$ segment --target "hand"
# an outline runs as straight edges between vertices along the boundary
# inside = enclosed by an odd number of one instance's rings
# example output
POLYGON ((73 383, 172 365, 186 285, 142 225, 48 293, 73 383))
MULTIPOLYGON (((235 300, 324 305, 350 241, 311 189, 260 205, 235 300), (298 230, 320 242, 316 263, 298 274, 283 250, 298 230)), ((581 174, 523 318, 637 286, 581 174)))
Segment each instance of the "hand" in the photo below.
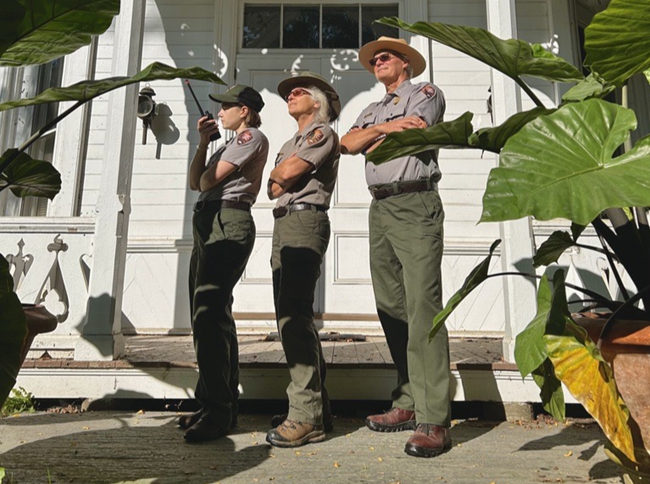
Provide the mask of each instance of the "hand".
POLYGON ((421 129, 427 127, 427 123, 419 117, 415 116, 409 116, 407 117, 387 122, 377 126, 380 131, 384 134, 389 134, 393 132, 399 132, 403 131, 407 129, 421 129))
POLYGON ((219 131, 217 120, 213 119, 208 119, 208 116, 203 116, 198 120, 197 125, 197 129, 200 135, 201 139, 199 145, 201 147, 207 148, 210 142, 210 136, 219 131))

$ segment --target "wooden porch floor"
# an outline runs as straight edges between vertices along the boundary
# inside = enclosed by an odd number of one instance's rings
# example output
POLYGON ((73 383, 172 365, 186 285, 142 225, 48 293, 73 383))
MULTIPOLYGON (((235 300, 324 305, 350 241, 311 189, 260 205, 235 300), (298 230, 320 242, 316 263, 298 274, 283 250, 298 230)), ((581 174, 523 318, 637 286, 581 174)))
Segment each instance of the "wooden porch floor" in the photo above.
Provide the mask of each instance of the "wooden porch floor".
MULTIPOLYGON (((37 368, 113 369, 128 368, 196 368, 196 361, 191 336, 136 335, 126 337, 126 353, 123 358, 113 361, 77 361, 70 359, 44 357, 26 360, 22 368, 37 368)), ((328 333, 321 336, 325 358, 329 368, 336 369, 389 369, 394 367, 384 336, 340 335, 336 333, 328 333)), ((503 361, 502 342, 501 338, 450 338, 451 370, 516 370, 515 365, 503 361)), ((280 342, 266 334, 239 336, 240 368, 245 369, 263 369, 286 368, 286 362, 280 342)))

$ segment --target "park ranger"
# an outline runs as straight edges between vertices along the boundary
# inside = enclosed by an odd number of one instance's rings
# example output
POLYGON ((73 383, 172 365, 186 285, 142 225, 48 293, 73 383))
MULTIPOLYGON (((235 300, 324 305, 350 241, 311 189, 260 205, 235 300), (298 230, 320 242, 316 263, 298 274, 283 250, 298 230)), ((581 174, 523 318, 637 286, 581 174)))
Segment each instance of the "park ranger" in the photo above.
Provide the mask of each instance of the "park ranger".
MULTIPOLYGON (((443 207, 437 189, 437 183, 441 177, 437 161, 437 151, 433 150, 413 156, 404 156, 382 164, 365 161, 366 178, 372 198, 369 215, 370 261, 372 279, 378 313, 398 374, 397 386, 392 393, 392 409, 384 414, 368 416, 366 424, 371 430, 383 432, 415 430, 406 443, 405 452, 411 456, 432 457, 450 449, 450 378, 448 336, 444 325, 430 344, 428 337, 434 316, 442 309, 441 261, 443 250, 443 207)), ((385 87, 385 97, 365 108, 342 141, 342 153, 371 153, 390 133, 431 126, 442 120, 445 107, 444 96, 438 87, 428 82, 413 84, 410 79, 424 72, 426 64, 422 55, 402 39, 382 37, 363 46, 359 52, 359 60, 385 87)))
POLYGON ((287 416, 271 422, 276 427, 268 431, 266 440, 274 446, 293 447, 326 439, 325 429, 331 427, 331 414, 325 382, 326 368, 318 332, 314 324, 313 302, 316 283, 320 275, 320 267, 329 242, 330 226, 327 212, 336 180, 340 150, 338 135, 328 125, 338 117, 341 108, 338 94, 326 80, 314 73, 302 72, 280 82, 278 92, 287 101, 288 111, 298 124, 298 130, 281 148, 268 183, 268 196, 278 201, 273 213, 275 219, 271 262, 277 323, 291 378, 291 382, 287 390, 289 409, 287 416))
POLYGON ((209 95, 211 99, 222 104, 218 116, 223 128, 234 131, 234 136, 218 148, 206 163, 206 155, 211 136, 219 131, 216 120, 204 116, 199 119, 197 125, 200 141, 190 166, 189 180, 190 188, 201 192, 198 200, 194 207, 193 228, 194 243, 191 257, 189 283, 193 336, 199 371, 199 377, 195 394, 201 406, 200 411, 179 418, 179 427, 186 429, 185 440, 189 442, 199 442, 216 439, 225 435, 236 423, 239 378, 237 334, 232 312, 232 292, 244 270, 254 245, 255 225, 250 212, 260 190, 263 171, 268 155, 269 143, 265 135, 258 129, 261 124, 259 113, 264 105, 261 95, 249 86, 237 85, 220 95, 209 95))

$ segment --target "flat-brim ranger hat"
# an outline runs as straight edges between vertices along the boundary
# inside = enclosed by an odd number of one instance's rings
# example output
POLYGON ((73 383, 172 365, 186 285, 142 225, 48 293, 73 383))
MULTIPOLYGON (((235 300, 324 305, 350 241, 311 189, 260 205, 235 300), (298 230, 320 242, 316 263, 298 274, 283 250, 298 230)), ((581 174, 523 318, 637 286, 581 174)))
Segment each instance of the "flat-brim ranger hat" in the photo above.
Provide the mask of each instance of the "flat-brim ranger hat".
POLYGON ((324 92, 328 99, 330 107, 329 112, 330 122, 336 121, 341 111, 341 104, 339 96, 335 89, 322 77, 314 72, 306 71, 301 71, 297 72, 292 72, 292 77, 285 79, 278 84, 277 91, 284 100, 292 90, 297 87, 307 88, 312 85, 324 92))
POLYGON ((237 84, 222 94, 208 95, 214 102, 238 104, 244 105, 257 112, 261 111, 265 104, 260 94, 253 88, 245 85, 237 84))
POLYGON ((423 73, 426 67, 426 62, 422 54, 408 44, 405 39, 397 39, 385 36, 381 36, 378 40, 372 41, 362 46, 359 52, 359 61, 368 71, 374 74, 374 67, 370 65, 370 62, 377 53, 381 52, 390 51, 395 52, 404 56, 408 59, 413 69, 413 78, 423 73))

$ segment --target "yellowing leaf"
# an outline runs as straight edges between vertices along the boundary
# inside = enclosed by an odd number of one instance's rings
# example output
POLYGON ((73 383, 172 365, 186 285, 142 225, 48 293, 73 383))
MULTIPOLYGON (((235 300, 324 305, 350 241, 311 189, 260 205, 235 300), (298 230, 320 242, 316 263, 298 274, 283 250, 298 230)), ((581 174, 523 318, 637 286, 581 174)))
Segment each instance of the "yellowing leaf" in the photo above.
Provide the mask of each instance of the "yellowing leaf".
POLYGON ((142 410, 140 410, 135 414, 140 415, 146 414, 145 413, 145 411, 141 409, 142 410))
POLYGON ((383 458, 382 457, 378 457, 378 461, 381 462, 383 462, 383 458))
POLYGON ((571 457, 573 454, 573 452, 571 451, 569 451, 563 455, 566 457, 571 457))
POLYGON ((580 402, 595 419, 611 442, 630 459, 635 462, 634 449, 631 431, 628 423, 629 413, 616 387, 611 368, 602 358, 600 352, 582 328, 569 321, 565 328, 574 335, 545 335, 549 357, 553 364, 556 374, 576 400, 580 402))
POLYGON ((338 462, 334 462, 334 466, 335 468, 339 468, 340 466, 340 464, 338 462))

